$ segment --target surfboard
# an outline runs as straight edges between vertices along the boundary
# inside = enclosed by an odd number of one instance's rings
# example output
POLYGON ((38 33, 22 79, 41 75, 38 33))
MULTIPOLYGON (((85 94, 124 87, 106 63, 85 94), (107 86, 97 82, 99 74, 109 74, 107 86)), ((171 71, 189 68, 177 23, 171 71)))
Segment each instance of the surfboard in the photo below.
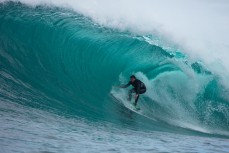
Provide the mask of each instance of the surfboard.
POLYGON ((115 97, 112 93, 111 95, 112 97, 127 108, 133 111, 138 112, 140 111, 140 107, 138 105, 136 106, 135 107, 134 103, 126 99, 124 100, 120 98, 115 97))
POLYGON ((137 105, 136 107, 132 102, 131 107, 137 111, 141 110, 139 109, 141 108, 137 105))
POLYGON ((136 107, 129 101, 125 99, 123 99, 119 97, 114 96, 112 93, 110 94, 113 99, 114 97, 114 100, 121 104, 128 109, 138 114, 147 118, 151 120, 156 121, 155 119, 150 117, 143 113, 145 112, 142 110, 141 109, 138 105, 136 107), (138 110, 136 109, 139 108, 138 110))

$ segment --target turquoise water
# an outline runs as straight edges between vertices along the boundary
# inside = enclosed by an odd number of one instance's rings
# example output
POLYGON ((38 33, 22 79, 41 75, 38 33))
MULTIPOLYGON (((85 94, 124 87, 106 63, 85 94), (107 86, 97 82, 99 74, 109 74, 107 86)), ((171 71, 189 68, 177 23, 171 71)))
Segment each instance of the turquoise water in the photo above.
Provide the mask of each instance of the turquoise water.
POLYGON ((220 76, 211 72, 211 67, 206 67, 203 62, 190 60, 188 56, 174 46, 169 48, 165 47, 157 35, 137 35, 130 32, 110 28, 97 24, 89 18, 68 9, 41 5, 32 7, 16 2, 5 2, 0 4, 0 120, 0 146, 3 152, 129 152, 228 152, 229 124, 229 101, 228 90, 220 80, 220 76), (131 74, 134 74, 146 84, 148 90, 146 94, 140 98, 139 103, 141 110, 137 113, 130 110, 125 99, 127 90, 112 87, 127 82, 131 74))

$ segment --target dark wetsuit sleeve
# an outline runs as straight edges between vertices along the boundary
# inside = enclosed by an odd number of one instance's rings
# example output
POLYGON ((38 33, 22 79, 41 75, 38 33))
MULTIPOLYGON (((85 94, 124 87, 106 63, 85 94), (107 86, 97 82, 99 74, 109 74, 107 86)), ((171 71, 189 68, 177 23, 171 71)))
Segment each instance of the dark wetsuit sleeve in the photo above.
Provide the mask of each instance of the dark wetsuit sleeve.
POLYGON ((130 82, 127 84, 120 87, 124 88, 128 88, 126 87, 130 86, 131 82, 130 82))
POLYGON ((141 83, 139 80, 137 83, 136 94, 139 94, 140 93, 141 83))

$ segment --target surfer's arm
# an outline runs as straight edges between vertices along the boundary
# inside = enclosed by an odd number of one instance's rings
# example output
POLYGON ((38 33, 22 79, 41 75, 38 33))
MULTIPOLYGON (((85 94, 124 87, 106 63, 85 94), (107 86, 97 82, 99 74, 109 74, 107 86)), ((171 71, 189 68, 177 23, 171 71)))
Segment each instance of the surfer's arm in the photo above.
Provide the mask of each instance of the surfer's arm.
POLYGON ((126 87, 130 86, 131 83, 129 81, 129 83, 125 85, 121 85, 118 87, 123 88, 128 88, 126 87))

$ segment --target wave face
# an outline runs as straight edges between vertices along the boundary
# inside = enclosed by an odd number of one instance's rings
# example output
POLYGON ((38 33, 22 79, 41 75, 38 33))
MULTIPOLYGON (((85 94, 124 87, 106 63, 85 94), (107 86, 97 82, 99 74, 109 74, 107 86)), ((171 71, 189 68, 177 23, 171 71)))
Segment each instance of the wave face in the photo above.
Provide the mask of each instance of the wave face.
POLYGON ((220 77, 211 72, 211 68, 207 69, 203 62, 189 60, 186 55, 174 47, 165 49, 163 45, 159 45, 155 40, 159 40, 158 36, 150 35, 145 36, 132 34, 129 32, 121 32, 117 30, 98 25, 88 18, 73 11, 61 8, 43 6, 29 7, 23 4, 15 2, 0 3, 0 98, 2 110, 6 109, 11 110, 7 105, 12 103, 42 111, 49 112, 67 117, 72 116, 78 118, 82 118, 98 122, 108 122, 113 124, 118 127, 126 127, 133 129, 156 131, 165 131, 173 133, 188 133, 192 135, 204 134, 218 136, 228 136, 229 124, 229 92, 225 86, 220 82, 220 77), (134 114, 121 104, 123 100, 118 101, 114 98, 125 97, 127 90, 120 90, 111 86, 127 82, 130 74, 134 74, 146 84, 148 90, 146 94, 140 98, 139 104, 142 109, 140 114, 134 114))

